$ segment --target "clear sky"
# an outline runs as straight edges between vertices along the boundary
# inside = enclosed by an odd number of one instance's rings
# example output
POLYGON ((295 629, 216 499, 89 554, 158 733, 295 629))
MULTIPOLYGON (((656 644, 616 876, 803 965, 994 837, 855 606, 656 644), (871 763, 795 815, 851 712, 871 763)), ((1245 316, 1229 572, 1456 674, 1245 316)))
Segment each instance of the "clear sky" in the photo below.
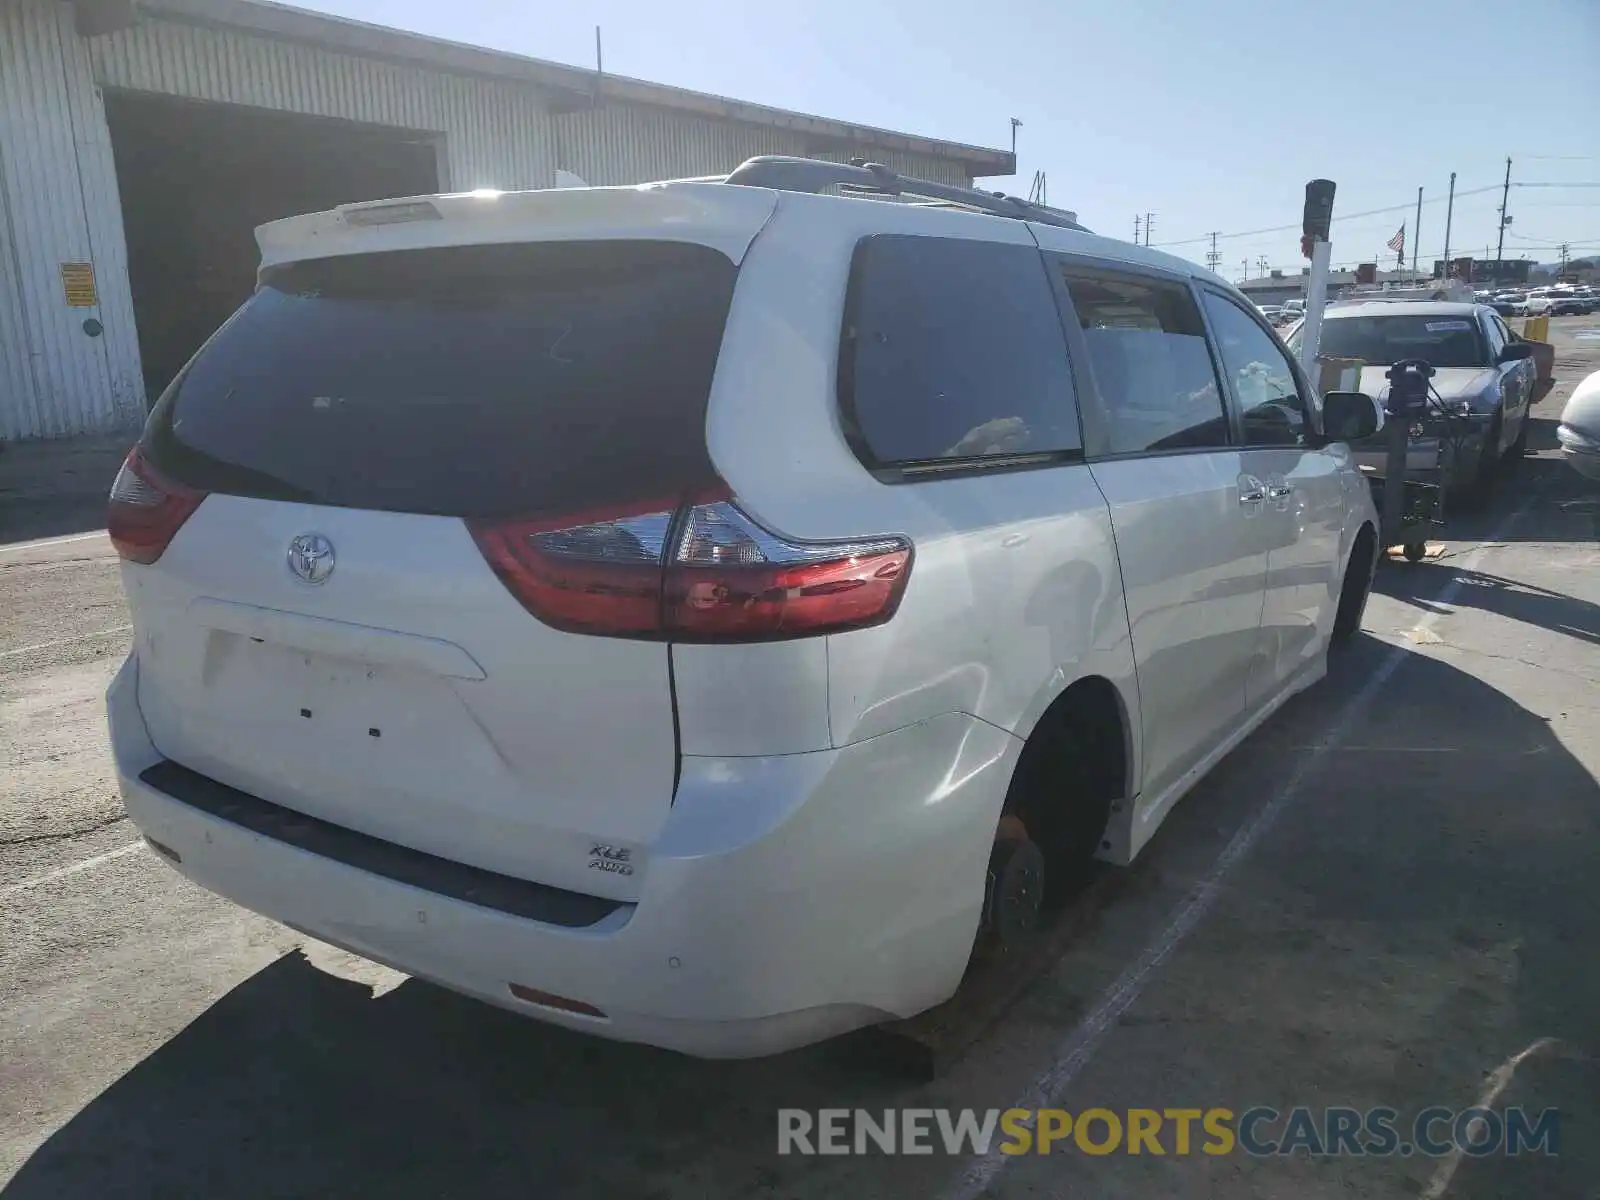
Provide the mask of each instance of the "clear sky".
MULTIPOLYGON (((602 25, 606 71, 932 137, 1005 148, 1018 117, 1019 176, 988 185, 1025 195, 1035 170, 1046 172, 1050 203, 1074 210, 1095 231, 1131 238, 1135 213, 1155 212, 1154 243, 1204 262, 1210 230, 1230 234, 1298 223, 1305 181, 1320 176, 1336 180, 1334 264, 1395 260, 1383 245, 1405 221, 1408 259, 1415 245, 1424 264, 1443 252, 1449 173, 1458 172, 1451 252, 1492 254, 1506 156, 1514 158, 1505 254, 1554 261, 1558 242, 1571 242, 1573 256, 1600 253, 1600 0, 1338 0, 1324 5, 1291 0, 1026 0, 1011 5, 949 0, 821 0, 737 5, 694 0, 298 0, 302 7, 540 58, 592 66, 595 25, 602 25), (1412 229, 1417 186, 1425 188, 1420 247, 1412 229), (1339 215, 1393 207, 1398 211, 1338 222, 1339 215)), ((1299 269, 1298 228, 1284 232, 1220 239, 1221 272, 1237 280, 1246 261, 1299 269)))

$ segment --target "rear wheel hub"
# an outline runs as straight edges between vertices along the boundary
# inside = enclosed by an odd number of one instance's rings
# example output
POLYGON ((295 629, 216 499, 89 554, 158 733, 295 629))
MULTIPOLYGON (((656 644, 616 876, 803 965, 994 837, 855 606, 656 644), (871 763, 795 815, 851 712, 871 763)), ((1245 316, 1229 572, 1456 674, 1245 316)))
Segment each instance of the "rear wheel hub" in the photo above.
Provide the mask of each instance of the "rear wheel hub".
POLYGON ((998 840, 992 852, 989 871, 988 916, 987 925, 992 938, 1004 950, 1027 944, 1038 932, 1045 882, 1043 856, 1035 843, 1024 837, 998 840))

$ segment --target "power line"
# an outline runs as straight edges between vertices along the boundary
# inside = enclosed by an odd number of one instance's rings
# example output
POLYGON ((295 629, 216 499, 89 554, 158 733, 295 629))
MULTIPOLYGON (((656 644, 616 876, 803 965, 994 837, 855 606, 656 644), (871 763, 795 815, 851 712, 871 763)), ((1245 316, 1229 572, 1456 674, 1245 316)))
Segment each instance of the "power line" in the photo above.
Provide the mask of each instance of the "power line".
MULTIPOLYGON (((1558 246, 1562 244, 1574 244, 1573 239, 1544 239, 1508 231, 1511 237, 1531 243, 1549 246, 1558 246)), ((1589 241, 1581 241, 1575 244, 1590 245, 1589 241)))
MULTIPOLYGON (((1415 200, 1404 204, 1334 216, 1333 222, 1352 221, 1365 217, 1412 211, 1415 206, 1415 200)), ((1216 235, 1221 241, 1301 229, 1301 223, 1296 223, 1232 233, 1220 233, 1216 235)), ((1193 244, 1208 241, 1212 235, 1208 233, 1196 237, 1154 244, 1158 248, 1193 244)), ((1457 199, 1501 190, 1500 183, 1474 189, 1458 190, 1455 194, 1457 199)), ((1444 197, 1423 200, 1424 205, 1444 202, 1444 197)))
MULTIPOLYGON (((1365 217, 1412 211, 1415 202, 1408 203, 1347 214, 1336 214, 1332 221, 1354 221, 1365 217)), ((1559 182, 1533 181, 1510 183, 1511 188, 1600 188, 1600 181, 1559 182)), ((1300 229, 1300 225, 1296 223, 1239 232, 1216 234, 1221 241, 1300 229)), ((1455 200, 1504 190, 1504 184, 1494 184, 1481 187, 1456 191, 1455 200)), ((1212 235, 1208 233, 1194 237, 1152 244, 1157 248, 1196 244, 1208 241, 1212 235)), ((1436 197, 1422 201, 1426 205, 1445 202, 1446 197, 1436 197)), ((1145 230, 1146 244, 1150 245, 1147 229, 1145 230)))
MULTIPOLYGON (((1266 264, 1263 268, 1244 260, 1248 266, 1262 270, 1263 276, 1275 270, 1283 273, 1283 284, 1301 281, 1306 265, 1303 260, 1297 263, 1281 264, 1266 264)), ((1567 242, 1554 244, 1553 248, 1566 244, 1573 257, 1587 256, 1587 251, 1600 250, 1600 243, 1567 242)), ((1353 273, 1357 266, 1376 261, 1369 257, 1363 260, 1330 264, 1333 271, 1353 273)), ((1442 252, 1434 251, 1418 255, 1420 260, 1439 260, 1443 258, 1442 252)), ((1526 261, 1536 262, 1535 258, 1526 261)), ((1377 260, 1381 266, 1381 258, 1377 260)))

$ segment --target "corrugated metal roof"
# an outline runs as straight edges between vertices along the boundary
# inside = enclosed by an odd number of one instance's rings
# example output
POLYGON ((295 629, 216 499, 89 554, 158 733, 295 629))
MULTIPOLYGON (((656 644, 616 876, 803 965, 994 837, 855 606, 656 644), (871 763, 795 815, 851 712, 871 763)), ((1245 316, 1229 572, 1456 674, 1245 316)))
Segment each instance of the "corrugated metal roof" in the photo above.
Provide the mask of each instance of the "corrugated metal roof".
POLYGON ((582 105, 598 91, 606 100, 767 127, 842 144, 845 156, 858 153, 882 162, 894 153, 961 163, 966 177, 1009 176, 1016 171, 1015 156, 1009 152, 869 127, 615 75, 599 76, 592 70, 409 33, 258 0, 141 0, 139 11, 176 21, 243 31, 412 66, 426 66, 438 71, 494 77, 542 88, 571 105, 582 105))
POLYGON ((142 20, 130 28, 88 42, 96 78, 102 85, 444 134, 448 179, 442 182, 449 188, 541 189, 552 184, 552 120, 537 94, 508 82, 439 73, 297 43, 235 34, 219 29, 166 21, 142 20))
MULTIPOLYGON (((753 156, 792 155, 846 161, 859 150, 820 146, 795 131, 685 114, 640 105, 611 103, 556 115, 556 167, 574 172, 591 185, 624 184, 699 175, 725 174, 753 156)), ((964 165, 954 160, 883 149, 872 153, 874 159, 903 174, 963 186, 971 182, 964 165)))

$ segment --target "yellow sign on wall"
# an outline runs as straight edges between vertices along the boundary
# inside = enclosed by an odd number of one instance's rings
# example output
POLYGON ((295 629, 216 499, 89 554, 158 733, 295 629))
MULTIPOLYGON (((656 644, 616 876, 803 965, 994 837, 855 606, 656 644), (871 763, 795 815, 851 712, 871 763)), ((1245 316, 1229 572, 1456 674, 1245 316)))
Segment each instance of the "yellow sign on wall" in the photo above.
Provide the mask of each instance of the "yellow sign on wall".
POLYGON ((61 263, 60 268, 67 307, 80 308, 97 306, 97 294, 92 264, 80 262, 61 263))

